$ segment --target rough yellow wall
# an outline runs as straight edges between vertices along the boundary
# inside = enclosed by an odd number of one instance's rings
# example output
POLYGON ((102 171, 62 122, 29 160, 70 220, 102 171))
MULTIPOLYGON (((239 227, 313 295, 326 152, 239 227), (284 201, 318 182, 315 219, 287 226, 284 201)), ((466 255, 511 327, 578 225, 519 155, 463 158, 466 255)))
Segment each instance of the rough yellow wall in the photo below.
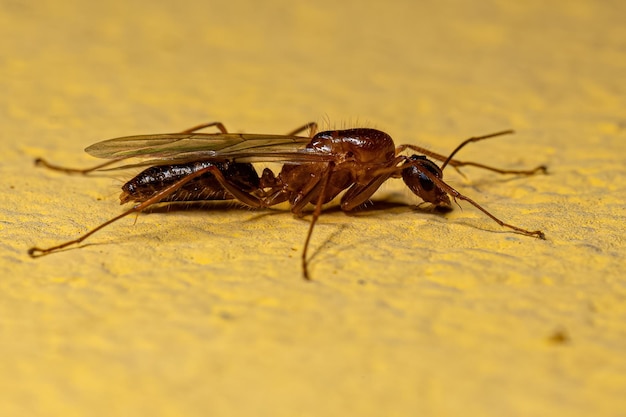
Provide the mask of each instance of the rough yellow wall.
POLYGON ((292 2, 288 1, 156 2, 3 2, 0 11, 0 100, 2 200, 0 213, 0 416, 626 416, 626 289, 624 251, 626 136, 626 6, 621 2, 572 1, 400 2, 292 2), (518 134, 468 146, 458 157, 513 169, 548 164, 551 173, 528 178, 504 177, 468 167, 463 178, 450 169, 445 180, 508 222, 547 233, 545 242, 506 231, 468 204, 442 215, 415 208, 419 201, 394 180, 378 193, 371 208, 348 216, 333 208, 323 215, 313 235, 310 264, 312 283, 301 280, 300 255, 308 224, 282 209, 259 211, 223 206, 189 210, 163 210, 122 220, 93 236, 83 246, 35 260, 26 256, 27 247, 52 245, 73 238, 121 212, 117 199, 125 173, 90 177, 68 176, 33 167, 32 160, 40 155, 62 165, 87 166, 96 162, 81 151, 93 142, 117 136, 174 131, 218 119, 234 131, 282 133, 314 119, 326 127, 367 126, 384 129, 399 143, 414 143, 446 154, 467 137, 513 127, 518 134))

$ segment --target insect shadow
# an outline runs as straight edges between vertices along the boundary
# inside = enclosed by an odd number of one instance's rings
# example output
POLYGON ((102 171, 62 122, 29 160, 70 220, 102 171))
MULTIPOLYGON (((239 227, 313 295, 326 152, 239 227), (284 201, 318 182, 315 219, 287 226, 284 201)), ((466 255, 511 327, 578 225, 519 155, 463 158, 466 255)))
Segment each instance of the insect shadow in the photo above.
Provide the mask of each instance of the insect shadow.
POLYGON ((229 133, 221 122, 211 122, 176 133, 129 136, 102 141, 85 148, 88 154, 108 161, 88 169, 76 169, 57 166, 37 158, 36 165, 71 174, 86 174, 106 170, 144 167, 142 171, 122 186, 121 203, 136 203, 133 207, 94 228, 77 238, 48 248, 32 247, 28 252, 31 257, 40 257, 81 242, 103 228, 130 214, 154 209, 154 204, 167 203, 218 201, 235 201, 251 208, 267 208, 286 202, 297 217, 303 217, 308 206, 313 205, 312 216, 301 254, 301 266, 304 279, 310 279, 307 254, 313 230, 324 206, 342 194, 338 208, 347 213, 367 204, 374 193, 389 179, 402 179, 408 188, 425 202, 439 209, 449 210, 453 207, 450 198, 458 205, 457 199, 471 204, 501 226, 523 235, 545 239, 541 230, 530 230, 504 222, 480 205, 443 181, 443 171, 448 165, 460 172, 461 167, 474 167, 502 174, 527 176, 547 172, 545 165, 527 170, 502 169, 479 163, 454 159, 455 154, 468 144, 513 133, 509 130, 470 138, 462 142, 447 156, 410 144, 396 146, 389 135, 376 129, 360 128, 317 132, 317 123, 309 123, 285 135, 229 133), (254 163, 281 163, 278 174, 266 167, 259 176, 254 163), (219 133, 201 133, 197 131, 210 127, 216 128, 219 133), (442 162, 440 167, 428 158, 442 162), (309 135, 300 135, 308 129, 309 135))

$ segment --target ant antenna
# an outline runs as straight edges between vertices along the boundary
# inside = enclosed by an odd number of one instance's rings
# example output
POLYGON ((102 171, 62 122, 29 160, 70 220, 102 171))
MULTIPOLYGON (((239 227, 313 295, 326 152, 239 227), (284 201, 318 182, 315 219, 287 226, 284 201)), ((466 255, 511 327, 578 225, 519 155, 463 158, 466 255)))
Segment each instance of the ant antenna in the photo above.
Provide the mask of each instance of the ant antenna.
POLYGON ((478 137, 473 137, 468 139, 464 141, 453 150, 452 152, 440 167, 441 171, 445 170, 444 169, 458 151, 459 151, 465 146, 470 143, 490 138, 509 134, 513 134, 515 132, 512 130, 506 130, 478 137))

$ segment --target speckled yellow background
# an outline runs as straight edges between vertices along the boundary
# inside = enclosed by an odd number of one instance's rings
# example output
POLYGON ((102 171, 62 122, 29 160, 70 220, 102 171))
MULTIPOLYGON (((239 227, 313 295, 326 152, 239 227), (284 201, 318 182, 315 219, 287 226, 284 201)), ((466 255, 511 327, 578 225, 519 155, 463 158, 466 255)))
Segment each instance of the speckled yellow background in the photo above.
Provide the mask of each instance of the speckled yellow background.
POLYGON ((0 122, 2 139, 0 229, 0 416, 626 416, 626 281, 624 277, 626 145, 626 7, 621 1, 350 2, 236 1, 140 2, 2 1, 0 11, 0 122), (65 166, 87 166, 96 162, 81 151, 92 142, 124 135, 175 131, 218 119, 234 131, 282 133, 315 119, 326 127, 369 126, 386 130, 399 143, 415 143, 446 154, 467 137, 513 127, 518 134, 467 147, 461 158, 517 168, 548 164, 551 175, 528 178, 503 177, 468 167, 465 179, 450 169, 448 182, 510 223, 546 232, 546 242, 506 232, 468 204, 444 216, 414 208, 418 201, 396 180, 379 191, 373 208, 348 216, 333 208, 322 217, 311 242, 311 284, 301 280, 299 258, 308 223, 283 210, 257 211, 232 207, 163 211, 123 220, 92 237, 83 247, 35 260, 26 256, 27 247, 52 245, 77 236, 123 210, 116 203, 124 173, 86 178, 35 169, 31 161, 40 155, 65 166))

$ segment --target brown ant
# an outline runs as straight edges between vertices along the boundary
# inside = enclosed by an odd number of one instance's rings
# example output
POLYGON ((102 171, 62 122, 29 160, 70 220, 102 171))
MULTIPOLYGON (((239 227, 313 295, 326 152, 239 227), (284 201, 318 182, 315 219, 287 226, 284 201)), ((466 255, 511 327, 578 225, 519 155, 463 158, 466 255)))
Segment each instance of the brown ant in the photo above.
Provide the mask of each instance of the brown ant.
POLYGON ((156 203, 213 200, 236 200, 254 208, 266 208, 288 201, 295 216, 303 217, 303 211, 309 203, 315 206, 301 257, 303 277, 308 280, 307 252, 312 232, 325 204, 344 192, 340 204, 342 210, 351 211, 367 202, 377 189, 390 178, 401 178, 411 191, 426 202, 438 207, 451 208, 450 198, 467 201, 500 225, 524 235, 545 239, 543 231, 532 231, 509 224, 499 219, 471 199, 463 195, 443 181, 443 169, 449 165, 457 169, 462 166, 472 166, 503 174, 531 175, 547 171, 544 165, 530 170, 505 170, 477 163, 460 161, 453 158, 456 153, 469 143, 513 133, 507 130, 465 140, 447 157, 413 145, 404 144, 396 147, 391 137, 382 131, 365 128, 317 132, 317 123, 310 123, 285 135, 229 134, 222 123, 216 122, 199 125, 179 133, 131 136, 102 141, 88 147, 85 152, 109 161, 89 169, 69 169, 53 165, 41 159, 36 160, 37 165, 64 172, 85 174, 111 166, 131 158, 147 159, 138 163, 109 169, 118 169, 141 166, 149 167, 122 186, 121 203, 136 202, 135 206, 98 226, 76 239, 48 248, 32 247, 28 252, 31 257, 39 257, 81 242, 99 230, 130 214, 139 212, 156 203), (260 177, 252 164, 256 162, 278 162, 284 164, 277 176, 267 167, 260 177), (196 133, 200 129, 215 126, 220 133, 196 133), (407 148, 424 155, 401 155, 407 148), (440 167, 426 157, 444 161, 440 167), (307 129, 311 130, 309 136, 297 136, 307 129))

